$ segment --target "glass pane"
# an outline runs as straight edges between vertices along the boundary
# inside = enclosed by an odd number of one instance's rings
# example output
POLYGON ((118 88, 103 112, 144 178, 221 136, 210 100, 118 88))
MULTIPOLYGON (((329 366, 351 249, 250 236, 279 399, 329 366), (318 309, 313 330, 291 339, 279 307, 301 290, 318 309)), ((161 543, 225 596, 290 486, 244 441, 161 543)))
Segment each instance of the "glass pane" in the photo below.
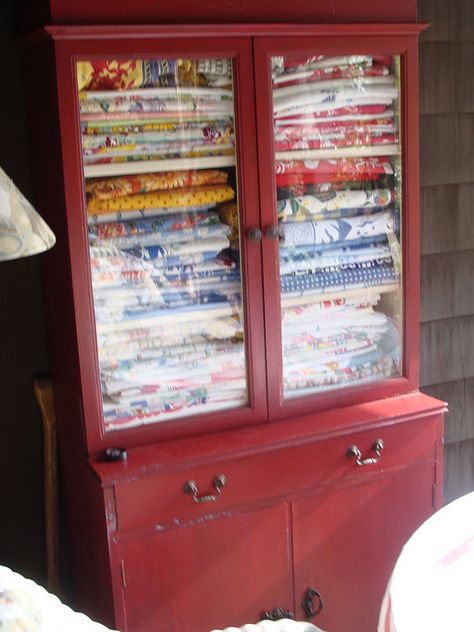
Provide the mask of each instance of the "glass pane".
POLYGON ((93 291, 105 430, 113 430, 244 405, 247 401, 246 370, 241 292, 232 63, 231 59, 112 59, 78 61, 77 66, 82 144, 93 291))
POLYGON ((402 374, 401 346, 403 327, 401 237, 401 167, 399 95, 400 61, 398 57, 365 55, 328 56, 316 54, 306 56, 273 57, 272 63, 275 172, 280 240, 279 246, 282 319, 283 392, 286 398, 375 381, 402 374))

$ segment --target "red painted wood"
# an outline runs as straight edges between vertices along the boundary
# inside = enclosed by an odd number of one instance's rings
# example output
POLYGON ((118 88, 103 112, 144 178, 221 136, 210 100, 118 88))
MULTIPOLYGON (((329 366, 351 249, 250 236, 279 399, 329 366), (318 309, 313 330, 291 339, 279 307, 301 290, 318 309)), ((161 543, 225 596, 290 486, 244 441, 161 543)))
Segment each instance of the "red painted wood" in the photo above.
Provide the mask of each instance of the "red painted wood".
MULTIPOLYGON (((30 88, 35 96, 37 184, 40 209, 57 234, 58 244, 45 258, 56 404, 67 502, 72 568, 81 609, 126 632, 165 630, 199 632, 258 620, 262 609, 294 608, 299 619, 302 592, 315 581, 327 598, 327 610, 319 624, 335 632, 375 629, 378 600, 401 544, 434 506, 441 504, 442 420, 445 404, 415 391, 418 384, 418 210, 416 38, 422 27, 414 24, 369 24, 373 19, 413 21, 414 2, 295 2, 218 3, 188 3, 178 0, 160 8, 185 20, 185 6, 203 19, 226 21, 234 11, 256 10, 254 19, 278 20, 289 11, 302 22, 306 12, 338 8, 330 19, 349 20, 357 11, 358 24, 226 24, 199 26, 49 26, 40 56, 32 48, 29 66, 53 69, 47 73, 32 73, 30 88), (141 429, 103 436, 87 244, 74 63, 78 59, 111 56, 231 56, 235 58, 239 169, 239 196, 243 235, 251 226, 275 224, 267 56, 273 51, 312 50, 316 47, 323 52, 389 52, 403 55, 405 205, 408 219, 404 225, 406 322, 405 377, 378 385, 281 405, 279 383, 279 312, 275 246, 264 239, 261 246, 243 241, 250 408, 163 423, 141 429), (185 480, 195 479, 202 493, 212 492, 211 481, 220 472, 229 478, 217 502, 199 505, 181 490, 185 480), (379 436, 386 442, 380 462, 361 468, 346 456, 347 448, 355 442, 366 457, 379 436), (128 447, 128 460, 112 463, 101 460, 101 451, 110 444, 128 447), (268 422, 267 397, 274 424, 268 422), (250 44, 255 35, 255 58, 250 44)), ((76 20, 79 14, 99 21, 106 11, 110 21, 145 15, 156 5, 148 0, 138 6, 122 1, 101 3, 53 0, 56 21, 76 20)))
POLYGON ((258 183, 255 168, 256 159, 254 110, 247 105, 253 102, 251 40, 240 38, 212 39, 189 39, 185 42, 165 39, 162 32, 162 37, 150 41, 129 39, 93 42, 86 40, 63 40, 56 42, 59 111, 64 175, 66 183, 65 198, 74 304, 74 313, 62 316, 75 320, 87 444, 89 453, 97 453, 109 446, 120 445, 127 447, 152 441, 258 422, 267 418, 266 403, 261 267, 261 256, 259 244, 252 244, 243 239, 242 245, 247 366, 247 374, 249 385, 249 406, 238 409, 169 421, 164 416, 161 422, 131 430, 104 433, 101 421, 101 400, 90 273, 88 263, 88 251, 85 206, 80 150, 77 93, 74 70, 74 60, 112 56, 124 57, 143 56, 219 56, 235 58, 235 96, 239 185, 238 190, 243 235, 251 227, 259 224, 258 183))
POLYGON ((125 577, 124 596, 126 630, 136 632, 155 632, 160 629, 169 632, 207 632, 233 625, 238 626, 259 620, 262 611, 279 607, 290 609, 293 599, 289 568, 289 517, 285 504, 228 517, 211 512, 201 524, 189 522, 176 528, 142 538, 137 538, 120 545, 125 577))
MULTIPOLYGON (((273 140, 271 80, 271 56, 291 54, 301 55, 322 54, 336 55, 351 54, 395 54, 401 56, 402 73, 400 90, 402 96, 401 121, 403 182, 402 225, 404 299, 404 339, 403 343, 404 373, 402 377, 385 380, 362 386, 352 386, 284 401, 282 389, 282 361, 280 344, 267 345, 267 368, 269 395, 270 419, 279 419, 357 402, 361 402, 411 391, 419 387, 419 221, 418 174, 417 39, 415 35, 407 36, 394 33, 393 29, 385 34, 347 35, 343 38, 322 35, 315 40, 304 37, 279 39, 262 37, 254 39, 258 131, 260 194, 263 227, 277 225, 273 163, 267 156, 274 155, 273 140)), ((263 239, 266 332, 267 340, 281 340, 281 321, 274 315, 280 313, 280 294, 278 245, 275 240, 263 239)))
MULTIPOLYGON (((255 37, 270 36, 283 38, 297 36, 316 36, 329 35, 333 38, 346 37, 389 35, 416 35, 428 27, 428 23, 371 23, 365 22, 357 24, 336 23, 328 24, 306 23, 300 24, 290 23, 260 24, 256 23, 236 24, 212 24, 198 25, 189 23, 181 25, 107 25, 73 26, 51 25, 45 27, 44 31, 56 40, 104 40, 109 42, 116 39, 152 39, 165 37, 174 39, 203 38, 228 36, 237 37, 255 37)), ((31 38, 40 37, 41 31, 31 34, 31 38)), ((24 41, 28 41, 27 35, 24 41)))
POLYGON ((299 605, 308 587, 314 587, 323 595, 323 608, 313 621, 317 625, 332 632, 364 632, 376 630, 381 601, 391 572, 403 545, 415 529, 433 513, 432 491, 433 471, 431 465, 379 478, 360 485, 335 488, 292 504, 295 587, 295 609, 297 617, 304 618, 299 605))
POLYGON ((128 450, 128 461, 107 462, 98 458, 91 458, 91 466, 100 480, 108 484, 121 480, 133 479, 148 474, 172 471, 190 465, 200 465, 226 459, 262 454, 268 451, 301 445, 318 440, 322 441, 339 436, 347 437, 355 432, 392 426, 399 423, 411 423, 429 417, 439 418, 446 409, 445 403, 420 393, 414 393, 409 395, 370 402, 282 422, 246 428, 173 441, 155 443, 128 450))
POLYGON ((416 0, 387 0, 382 3, 375 0, 360 0, 356 3, 346 0, 296 0, 290 4, 281 0, 209 0, 203 4, 190 0, 178 0, 172 3, 161 0, 143 0, 138 5, 122 0, 103 0, 99 3, 95 3, 91 0, 53 0, 41 2, 30 1, 29 13, 31 22, 49 18, 50 22, 57 24, 84 24, 105 23, 109 24, 130 23, 195 23, 284 22, 297 21, 303 23, 312 21, 317 22, 399 22, 416 20, 416 0))
POLYGON ((55 99, 54 55, 51 42, 44 41, 42 46, 26 51, 25 61, 28 68, 51 69, 44 73, 32 71, 28 80, 30 132, 33 183, 35 187, 35 206, 53 230, 57 239, 56 246, 42 256, 42 273, 48 328, 48 339, 51 359, 58 441, 60 452, 61 484, 64 509, 69 518, 66 525, 69 544, 66 561, 74 571, 64 579, 63 587, 69 599, 73 593, 74 607, 109 626, 113 624, 112 572, 109 565, 107 513, 101 484, 85 460, 86 449, 84 441, 80 401, 81 383, 77 360, 77 339, 74 325, 72 299, 72 280, 68 264, 69 248, 64 200, 64 184, 59 146, 59 124, 55 99))
POLYGON ((427 461, 435 462, 435 424, 431 418, 386 427, 375 427, 365 431, 282 449, 278 449, 237 459, 230 458, 214 460, 210 463, 181 468, 175 471, 159 473, 149 476, 145 470, 140 478, 115 484, 115 493, 118 530, 122 531, 146 527, 164 529, 177 522, 194 521, 211 510, 222 512, 249 505, 271 498, 286 498, 318 485, 349 480, 427 461), (191 496, 183 491, 183 485, 191 479, 197 483, 200 494, 214 493, 212 482, 218 474, 225 474, 227 481, 218 498, 212 505, 193 502, 191 496), (380 437, 385 443, 378 463, 365 467, 358 466, 353 458, 348 457, 348 447, 356 444, 364 457, 374 457, 373 445, 380 437))
MULTIPOLYGON (((248 103, 253 100, 252 65, 248 43, 245 39, 205 40, 201 37, 186 39, 185 48, 175 39, 168 39, 174 33, 158 28, 153 39, 134 38, 131 30, 124 31, 119 42, 104 38, 107 32, 103 27, 92 30, 84 40, 85 29, 53 27, 50 33, 56 38, 58 89, 61 123, 64 172, 68 185, 65 193, 67 210, 71 268, 86 432, 89 451, 93 453, 118 442, 127 447, 155 440, 181 436, 265 420, 266 380, 264 366, 264 338, 262 324, 262 302, 259 246, 243 241, 243 248, 246 307, 249 390, 252 404, 250 408, 218 414, 160 423, 126 432, 116 431, 105 436, 97 421, 97 411, 101 408, 89 270, 83 265, 87 258, 87 244, 85 236, 84 199, 81 171, 75 84, 72 59, 89 56, 120 55, 183 54, 216 54, 236 56, 236 84, 237 126, 240 131, 238 153, 246 160, 240 160, 239 189, 243 234, 250 227, 259 224, 258 214, 255 133, 255 121, 248 103)), ((416 263, 412 263, 413 275, 407 278, 407 324, 406 344, 408 363, 407 378, 396 379, 373 386, 356 387, 345 392, 293 400, 282 405, 279 386, 280 364, 279 346, 270 342, 279 339, 279 321, 271 316, 278 311, 278 279, 274 262, 275 243, 263 239, 263 247, 266 264, 265 289, 268 328, 267 335, 268 393, 273 418, 291 417, 316 410, 405 392, 417 386, 417 357, 416 353, 417 328, 411 324, 417 321, 416 263)), ((257 83, 259 90, 257 109, 259 128, 261 205, 263 228, 274 222, 274 195, 268 161, 263 158, 270 152, 268 122, 268 77, 258 55, 268 55, 267 47, 278 40, 259 39, 257 45, 257 83)), ((381 32, 381 26, 365 25, 359 27, 371 35, 348 38, 349 25, 339 25, 334 32, 343 37, 338 45, 333 43, 337 37, 319 39, 323 48, 331 45, 333 50, 366 50, 370 40, 370 51, 402 51, 406 49, 408 38, 394 35, 398 31, 419 31, 419 26, 389 26, 385 37, 373 35, 381 32)), ((278 46, 279 51, 294 50, 296 45, 310 51, 311 42, 300 38, 293 41, 288 38, 278 46)), ((415 228, 411 229, 410 256, 413 260, 417 249, 416 213, 408 215, 415 228)), ((310 27, 315 33, 327 31, 327 27, 310 27)), ((195 26, 187 34, 199 32, 195 26)), ((415 39, 412 35, 408 40, 414 46, 415 39)), ((412 186, 412 196, 416 196, 416 188, 412 186)), ((148 28, 141 35, 150 33, 148 28)))
POLYGON ((442 414, 436 416, 436 455, 435 459, 436 467, 435 465, 434 498, 434 507, 436 511, 443 506, 443 480, 444 458, 444 447, 443 443, 444 425, 444 418, 442 414))

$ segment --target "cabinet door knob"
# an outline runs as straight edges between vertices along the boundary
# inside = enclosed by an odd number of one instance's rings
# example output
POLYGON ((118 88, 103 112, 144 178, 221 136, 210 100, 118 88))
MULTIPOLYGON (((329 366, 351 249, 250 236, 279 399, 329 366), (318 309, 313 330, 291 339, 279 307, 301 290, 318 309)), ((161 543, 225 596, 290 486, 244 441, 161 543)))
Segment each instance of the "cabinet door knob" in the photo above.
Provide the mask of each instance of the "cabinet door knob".
POLYGON ((256 227, 252 228, 248 231, 248 239, 251 241, 261 241, 262 237, 262 232, 260 228, 256 227))
POLYGON ((278 238, 280 233, 279 231, 279 227, 277 226, 268 226, 265 232, 267 238, 272 240, 278 238))
POLYGON ((213 483, 215 493, 200 495, 197 484, 194 480, 190 480, 186 481, 183 487, 184 492, 191 495, 194 502, 198 503, 211 502, 216 501, 219 496, 220 496, 222 488, 224 487, 227 482, 227 478, 224 474, 220 474, 214 478, 213 483))
POLYGON ((358 466, 363 466, 367 465, 376 464, 379 460, 381 456, 381 453, 384 447, 384 443, 382 439, 377 439, 372 446, 372 450, 376 456, 372 457, 362 458, 362 454, 359 448, 355 445, 350 446, 348 450, 347 454, 349 458, 353 458, 358 466))
POLYGON ((322 610, 323 606, 323 602, 321 593, 313 587, 308 587, 303 598, 301 605, 306 618, 308 621, 318 614, 322 610), (317 605, 315 610, 313 600, 315 596, 317 599, 317 605))

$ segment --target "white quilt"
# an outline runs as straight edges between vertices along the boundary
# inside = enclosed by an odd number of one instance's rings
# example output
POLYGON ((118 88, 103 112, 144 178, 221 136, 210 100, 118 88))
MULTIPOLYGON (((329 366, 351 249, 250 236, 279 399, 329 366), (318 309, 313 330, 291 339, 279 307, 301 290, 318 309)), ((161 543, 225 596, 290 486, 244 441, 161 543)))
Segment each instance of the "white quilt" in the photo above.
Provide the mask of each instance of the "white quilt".
POLYGON ((273 621, 265 620, 255 624, 247 624, 239 628, 233 627, 227 628, 223 630, 214 630, 211 632, 324 632, 312 624, 307 622, 290 620, 291 619, 282 619, 277 621, 273 621))
POLYGON ((0 632, 110 632, 109 628, 93 621, 84 614, 76 612, 64 604, 55 596, 39 585, 4 566, 0 566, 0 632))

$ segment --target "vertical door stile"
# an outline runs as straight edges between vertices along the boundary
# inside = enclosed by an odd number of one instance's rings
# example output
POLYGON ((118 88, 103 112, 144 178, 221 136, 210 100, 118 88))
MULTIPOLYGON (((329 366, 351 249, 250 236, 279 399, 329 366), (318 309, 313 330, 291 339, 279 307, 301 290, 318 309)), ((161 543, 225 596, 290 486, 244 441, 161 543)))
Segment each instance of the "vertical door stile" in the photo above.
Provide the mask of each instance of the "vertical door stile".
POLYGON ((402 130, 403 146, 403 161, 405 178, 404 197, 404 204, 409 213, 405 213, 404 238, 405 250, 404 254, 405 280, 404 286, 406 313, 404 334, 405 340, 404 369, 405 373, 415 384, 419 384, 419 327, 412 324, 419 323, 420 297, 420 237, 419 162, 419 137, 418 38, 412 38, 404 47, 401 72, 403 97, 402 121, 404 125, 402 130))
POLYGON ((277 227, 275 187, 274 189, 274 160, 272 107, 270 53, 268 42, 273 40, 255 37, 254 44, 257 130, 258 138, 258 159, 263 241, 262 247, 265 321, 265 331, 267 344, 266 352, 269 412, 271 420, 275 410, 281 407, 281 369, 282 365, 281 344, 280 300, 278 258, 278 235, 271 232, 277 227))
POLYGON ((236 68, 235 87, 238 196, 240 207, 240 245, 242 253, 241 265, 246 319, 246 347, 249 402, 258 417, 258 421, 268 420, 267 383, 265 371, 265 334, 263 320, 262 240, 259 232, 262 228, 259 195, 258 167, 257 154, 258 149, 255 104, 255 89, 253 69, 254 63, 251 37, 244 39, 245 45, 234 62, 236 68))

